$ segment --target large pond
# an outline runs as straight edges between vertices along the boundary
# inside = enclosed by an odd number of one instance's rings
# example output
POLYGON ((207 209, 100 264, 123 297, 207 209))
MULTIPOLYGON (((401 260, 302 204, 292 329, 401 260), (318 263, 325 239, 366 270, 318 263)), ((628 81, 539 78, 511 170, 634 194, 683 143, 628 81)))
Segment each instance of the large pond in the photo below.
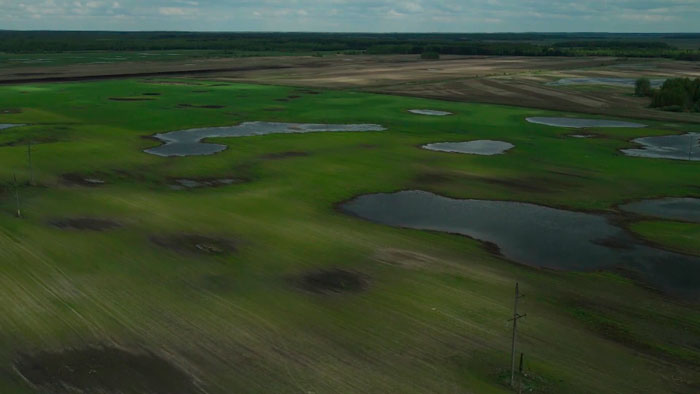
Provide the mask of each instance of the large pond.
POLYGON ((557 209, 526 203, 499 201, 451 199, 423 191, 403 191, 395 193, 363 195, 343 204, 341 208, 344 212, 378 223, 399 227, 459 234, 497 245, 505 258, 527 265, 569 271, 588 271, 619 268, 633 272, 656 287, 667 291, 696 295, 700 294, 700 258, 673 253, 643 245, 623 229, 612 224, 604 217, 599 215, 557 209))
POLYGON ((423 148, 429 150, 442 152, 459 153, 481 155, 494 155, 501 154, 515 147, 514 145, 504 141, 482 140, 474 140, 476 141, 460 142, 451 142, 433 143, 424 145, 423 148))
POLYGON ((626 211, 644 215, 674 220, 679 220, 700 223, 700 198, 663 198, 661 199, 643 200, 630 203, 621 206, 620 208, 626 211))
POLYGON ((451 115, 454 113, 444 111, 425 109, 413 109, 408 111, 411 113, 420 115, 433 116, 446 116, 451 115))
MULTIPOLYGON (((555 81, 549 82, 545 85, 552 86, 588 85, 607 85, 611 86, 634 87, 636 83, 636 79, 630 78, 619 78, 597 77, 591 77, 589 78, 565 78, 555 81)), ((667 79, 650 79, 651 86, 658 89, 667 79)))
POLYGON ((700 133, 690 133, 682 135, 674 135, 638 138, 632 141, 642 146, 641 148, 633 149, 625 149, 621 151, 628 156, 654 158, 661 158, 683 160, 700 160, 700 133))
POLYGON ((236 126, 207 128, 197 128, 157 134, 154 137, 162 141, 163 145, 145 150, 148 153, 161 156, 187 156, 215 154, 226 149, 226 145, 207 143, 200 142, 205 138, 228 137, 241 137, 274 134, 308 133, 317 132, 345 132, 378 131, 387 130, 383 127, 375 124, 307 124, 260 122, 247 122, 236 126))
POLYGON ((525 119, 531 123, 557 127, 578 128, 593 128, 597 127, 606 128, 641 128, 646 127, 646 125, 637 123, 621 121, 607 120, 600 119, 578 118, 550 117, 529 117, 525 119))
POLYGON ((8 129, 9 128, 15 127, 26 126, 23 124, 0 124, 0 130, 8 129))

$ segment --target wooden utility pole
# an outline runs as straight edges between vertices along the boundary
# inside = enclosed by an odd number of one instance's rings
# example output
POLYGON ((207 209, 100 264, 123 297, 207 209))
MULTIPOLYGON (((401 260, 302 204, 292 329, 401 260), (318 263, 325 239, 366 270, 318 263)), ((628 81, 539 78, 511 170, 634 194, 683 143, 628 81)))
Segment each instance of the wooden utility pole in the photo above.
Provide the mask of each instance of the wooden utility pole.
POLYGON ((16 199, 17 217, 20 218, 22 217, 21 213, 21 209, 19 192, 16 175, 14 174, 13 173, 14 186, 16 199))
POLYGON ((515 388, 515 384, 516 352, 516 345, 517 323, 519 319, 524 317, 527 315, 518 315, 518 300, 524 296, 520 294, 519 289, 519 283, 516 283, 515 292, 513 319, 509 319, 513 321, 512 339, 511 354, 511 387, 515 388))
POLYGON ((32 155, 31 148, 32 144, 30 139, 27 144, 27 148, 28 164, 30 172, 30 185, 34 185, 34 176, 32 160, 32 155))

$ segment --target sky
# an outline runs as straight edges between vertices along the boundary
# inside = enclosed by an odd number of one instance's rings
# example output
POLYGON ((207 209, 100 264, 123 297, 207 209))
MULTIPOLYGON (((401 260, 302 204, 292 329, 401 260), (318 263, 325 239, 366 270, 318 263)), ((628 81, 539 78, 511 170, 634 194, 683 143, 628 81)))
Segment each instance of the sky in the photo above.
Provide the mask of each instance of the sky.
POLYGON ((321 31, 344 32, 628 32, 700 32, 700 0, 0 0, 0 29, 40 30, 121 30, 218 31, 321 31))

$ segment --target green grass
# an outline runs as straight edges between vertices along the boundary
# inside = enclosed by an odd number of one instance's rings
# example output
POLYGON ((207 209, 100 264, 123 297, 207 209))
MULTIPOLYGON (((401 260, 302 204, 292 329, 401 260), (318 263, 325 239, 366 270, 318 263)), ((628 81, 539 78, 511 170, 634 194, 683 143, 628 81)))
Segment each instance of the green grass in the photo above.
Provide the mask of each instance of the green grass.
MULTIPOLYGON (((575 209, 604 211, 623 201, 663 195, 697 196, 697 164, 680 161, 628 158, 617 152, 633 137, 679 132, 653 124, 647 129, 600 129, 605 138, 583 140, 564 137, 572 131, 525 123, 525 116, 554 115, 547 111, 487 105, 453 103, 342 91, 326 91, 287 102, 275 101, 297 93, 294 88, 188 81, 200 85, 163 85, 141 80, 0 86, 0 108, 21 108, 23 113, 0 115, 0 123, 27 123, 31 126, 0 131, 0 298, 0 393, 32 393, 10 368, 16 353, 108 343, 165 354, 196 377, 210 393, 308 392, 405 393, 445 392, 504 393, 510 350, 509 318, 514 282, 519 281, 525 294, 519 350, 526 354, 527 384, 534 392, 581 393, 696 392, 700 319, 697 306, 650 290, 613 273, 569 273, 531 269, 492 256, 476 241, 453 235, 389 228, 342 215, 333 204, 363 193, 419 188, 454 197, 517 200, 575 209), (382 123, 388 132, 302 134, 220 139, 230 149, 207 157, 161 158, 141 152, 158 142, 143 137, 159 132, 196 127, 229 125, 252 120, 327 123, 382 123), (328 266, 360 271, 372 278, 368 290, 358 294, 319 295, 298 290, 292 278, 328 266), (150 235, 200 233, 237 240, 238 250, 233 256, 180 255, 149 242, 150 235), (508 155, 485 157, 437 153, 416 148, 423 143, 484 138, 506 140, 517 145, 508 155), (46 224, 50 219, 83 216, 113 218, 125 226, 108 232, 61 231, 46 224), (166 184, 173 177, 244 177, 249 182, 225 187, 185 191, 171 191, 166 184), (100 176, 109 182, 105 187, 91 188, 66 184, 61 175, 71 173, 100 176), (418 257, 424 263, 408 267, 378 262, 388 250, 418 257), (19 176, 24 219, 13 218, 12 174, 19 176), (45 140, 32 148, 36 186, 29 186, 25 140, 45 140), (450 118, 422 117, 405 112, 415 107, 454 111, 450 118), (114 102, 109 97, 137 97, 147 92, 162 93, 152 101, 114 102), (269 160, 264 155, 289 151, 308 152, 308 156, 269 160), (178 104, 225 105, 222 109, 178 108, 178 104)), ((682 131, 700 130, 700 125, 684 125, 682 131)))
POLYGON ((633 224, 630 229, 639 234, 646 239, 653 242, 681 252, 700 255, 700 224, 663 221, 642 221, 633 224))

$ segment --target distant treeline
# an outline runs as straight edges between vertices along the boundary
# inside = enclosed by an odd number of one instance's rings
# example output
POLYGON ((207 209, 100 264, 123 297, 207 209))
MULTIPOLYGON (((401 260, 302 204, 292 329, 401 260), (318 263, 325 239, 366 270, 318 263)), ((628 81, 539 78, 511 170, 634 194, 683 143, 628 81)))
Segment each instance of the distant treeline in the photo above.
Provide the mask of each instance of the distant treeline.
POLYGON ((449 55, 552 56, 602 56, 663 57, 688 60, 700 60, 700 34, 616 34, 594 33, 537 33, 461 34, 373 34, 351 33, 203 33, 181 32, 63 32, 41 31, 0 31, 0 52, 15 53, 61 52, 94 50, 113 51, 182 50, 216 50, 236 52, 275 52, 298 53, 329 52, 381 54, 421 54, 427 52, 449 55), (674 40, 698 41, 698 49, 680 49, 668 43, 674 40))
POLYGON ((660 89, 651 91, 649 95, 652 97, 651 107, 660 108, 664 110, 678 112, 685 111, 700 112, 700 77, 693 80, 687 78, 673 78, 665 81, 660 89))

